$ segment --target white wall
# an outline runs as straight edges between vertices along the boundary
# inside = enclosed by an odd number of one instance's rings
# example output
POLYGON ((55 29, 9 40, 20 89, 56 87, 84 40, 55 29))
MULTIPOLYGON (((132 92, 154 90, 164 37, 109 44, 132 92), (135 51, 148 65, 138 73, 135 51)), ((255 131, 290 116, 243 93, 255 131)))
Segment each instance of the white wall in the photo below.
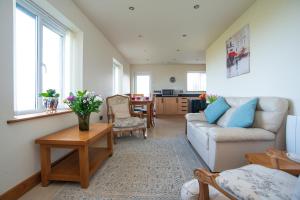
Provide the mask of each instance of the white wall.
MULTIPOLYGON (((13 24, 15 1, 11 0, 0 0, 0 22, 1 26, 0 49, 0 65, 1 69, 0 78, 0 148, 0 194, 4 192, 30 176, 40 170, 39 150, 38 145, 34 144, 34 139, 50 133, 73 125, 77 123, 76 114, 69 114, 17 123, 7 126, 6 121, 14 117, 13 108, 13 24)), ((124 88, 129 90, 130 86, 130 81, 129 77, 130 73, 129 66, 125 59, 120 54, 109 42, 103 35, 83 14, 75 5, 71 0, 48 0, 56 9, 62 13, 80 29, 83 33, 83 88, 97 92, 105 97, 112 94, 112 57, 116 58, 123 64, 125 77, 124 84, 124 88)), ((54 159, 58 158, 63 152, 54 151, 54 159)), ((97 120, 99 114, 93 114, 92 121, 97 120)))
POLYGON ((222 34, 206 51, 207 76, 208 82, 208 93, 212 93, 225 96, 276 96, 288 98, 291 104, 290 113, 300 115, 300 94, 299 90, 300 80, 300 53, 300 0, 257 0, 245 13, 222 34), (226 56, 225 41, 240 29, 246 24, 250 24, 250 73, 229 79, 226 78, 226 56))
POLYGON ((131 80, 131 91, 134 92, 134 78, 136 74, 141 73, 146 73, 150 74, 151 78, 151 90, 172 89, 177 89, 186 91, 187 87, 186 73, 189 71, 205 71, 205 65, 201 64, 197 65, 189 65, 185 64, 179 65, 180 64, 174 65, 152 65, 149 64, 145 65, 130 65, 131 75, 132 79, 131 80), (171 83, 170 84, 169 79, 172 75, 176 78, 176 82, 175 83, 171 83))

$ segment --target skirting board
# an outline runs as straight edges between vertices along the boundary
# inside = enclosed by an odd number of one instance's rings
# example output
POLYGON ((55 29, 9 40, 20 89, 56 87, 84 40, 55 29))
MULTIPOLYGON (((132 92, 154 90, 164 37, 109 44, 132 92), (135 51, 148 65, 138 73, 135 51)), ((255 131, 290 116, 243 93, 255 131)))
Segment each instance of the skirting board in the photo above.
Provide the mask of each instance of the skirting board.
MULTIPOLYGON (((41 182, 41 173, 39 172, 37 172, 25 180, 15 186, 4 193, 0 196, 0 200, 16 200, 41 182)), ((77 150, 74 150, 62 157, 56 161, 52 163, 52 167, 56 165, 59 162, 67 157, 75 151, 77 150)))

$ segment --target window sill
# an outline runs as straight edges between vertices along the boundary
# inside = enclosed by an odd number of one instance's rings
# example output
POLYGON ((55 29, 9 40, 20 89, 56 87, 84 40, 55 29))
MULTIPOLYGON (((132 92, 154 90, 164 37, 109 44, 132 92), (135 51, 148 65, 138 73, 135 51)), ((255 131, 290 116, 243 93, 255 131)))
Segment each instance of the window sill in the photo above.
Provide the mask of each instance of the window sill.
POLYGON ((70 113, 72 112, 72 111, 68 109, 63 109, 65 110, 58 110, 54 113, 50 113, 44 112, 40 113, 28 114, 15 116, 13 119, 7 120, 7 124, 10 124, 25 121, 41 118, 49 117, 54 116, 70 113))

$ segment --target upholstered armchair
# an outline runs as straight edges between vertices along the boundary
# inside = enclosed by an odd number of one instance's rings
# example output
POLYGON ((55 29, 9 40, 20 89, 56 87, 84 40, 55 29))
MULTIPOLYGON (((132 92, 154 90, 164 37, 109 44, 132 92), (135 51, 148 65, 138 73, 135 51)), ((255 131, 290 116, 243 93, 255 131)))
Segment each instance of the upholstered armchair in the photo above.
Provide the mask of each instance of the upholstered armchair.
POLYGON ((106 101, 107 107, 107 113, 108 123, 113 123, 113 127, 114 143, 116 143, 116 138, 125 134, 129 134, 131 135, 136 132, 141 133, 142 133, 145 139, 147 138, 147 132, 146 125, 144 119, 142 119, 142 113, 134 113, 130 107, 130 99, 128 96, 118 95, 113 95, 115 96, 107 97, 106 101))
POLYGON ((250 164, 240 168, 225 171, 218 174, 216 173, 211 173, 203 169, 199 169, 195 170, 195 174, 198 178, 200 191, 198 199, 201 200, 207 200, 211 199, 209 193, 211 189, 209 186, 213 187, 215 189, 228 199, 232 200, 247 199, 281 200, 285 199, 288 200, 296 200, 300 199, 299 193, 300 191, 300 178, 299 178, 281 170, 268 168, 263 166, 254 164, 250 164))

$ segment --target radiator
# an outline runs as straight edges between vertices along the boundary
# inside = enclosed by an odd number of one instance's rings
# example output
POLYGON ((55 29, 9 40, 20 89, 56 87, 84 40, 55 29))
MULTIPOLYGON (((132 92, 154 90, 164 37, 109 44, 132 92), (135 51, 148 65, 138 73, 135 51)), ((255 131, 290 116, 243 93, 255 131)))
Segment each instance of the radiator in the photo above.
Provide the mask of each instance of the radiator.
POLYGON ((300 157, 300 117, 288 115, 287 119, 286 134, 286 141, 287 151, 289 155, 298 157, 299 159, 300 157))

